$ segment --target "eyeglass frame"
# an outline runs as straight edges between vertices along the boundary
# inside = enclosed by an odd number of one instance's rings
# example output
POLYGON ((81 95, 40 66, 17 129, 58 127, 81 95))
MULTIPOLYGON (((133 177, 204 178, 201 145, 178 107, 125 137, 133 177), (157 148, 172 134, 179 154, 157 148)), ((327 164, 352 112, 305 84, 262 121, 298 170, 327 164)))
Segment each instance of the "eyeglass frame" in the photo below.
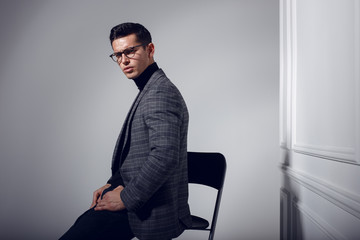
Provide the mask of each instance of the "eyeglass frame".
POLYGON ((124 52, 131 50, 129 51, 133 51, 135 48, 148 45, 150 43, 143 43, 145 44, 140 44, 135 46, 129 47, 124 50, 121 52, 117 52, 113 53, 110 55, 108 56, 115 62, 117 62, 122 59, 122 55, 124 54, 127 58, 134 58, 132 57, 128 57, 128 55, 124 52), (119 53, 121 57, 119 58, 116 57, 117 53, 118 55, 119 53), (114 57, 118 58, 116 60, 112 57, 114 57))

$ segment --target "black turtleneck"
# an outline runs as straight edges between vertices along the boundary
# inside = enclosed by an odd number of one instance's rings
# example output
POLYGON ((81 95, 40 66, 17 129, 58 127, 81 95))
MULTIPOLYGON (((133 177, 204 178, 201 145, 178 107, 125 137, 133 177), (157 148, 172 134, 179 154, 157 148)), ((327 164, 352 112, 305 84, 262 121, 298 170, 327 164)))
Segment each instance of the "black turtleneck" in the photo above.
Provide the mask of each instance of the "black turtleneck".
POLYGON ((148 66, 140 75, 140 76, 135 79, 134 80, 139 90, 142 91, 148 81, 153 74, 153 73, 159 69, 159 68, 155 61, 154 63, 148 66))

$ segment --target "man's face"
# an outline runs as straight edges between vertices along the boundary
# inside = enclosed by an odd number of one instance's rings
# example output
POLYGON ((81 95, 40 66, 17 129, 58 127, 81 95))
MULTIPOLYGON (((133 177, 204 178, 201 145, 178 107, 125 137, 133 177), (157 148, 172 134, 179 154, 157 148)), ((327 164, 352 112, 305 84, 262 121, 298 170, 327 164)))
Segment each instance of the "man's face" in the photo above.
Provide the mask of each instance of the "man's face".
MULTIPOLYGON (((138 77, 148 66, 154 62, 153 58, 154 52, 154 45, 151 43, 144 47, 135 47, 134 51, 135 55, 131 58, 128 57, 124 54, 122 54, 121 60, 117 61, 119 65, 126 77, 130 79, 134 79, 138 77)), ((112 46, 114 53, 121 52, 128 48, 129 48, 142 44, 138 42, 135 34, 130 34, 130 35, 116 39, 112 42, 112 46)))

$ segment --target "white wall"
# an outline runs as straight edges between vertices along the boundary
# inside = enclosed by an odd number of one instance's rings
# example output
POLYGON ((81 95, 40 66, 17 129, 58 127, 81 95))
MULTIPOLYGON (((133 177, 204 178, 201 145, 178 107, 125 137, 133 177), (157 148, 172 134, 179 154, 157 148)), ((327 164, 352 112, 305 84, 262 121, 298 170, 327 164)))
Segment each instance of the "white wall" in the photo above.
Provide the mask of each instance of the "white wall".
MULTIPOLYGON (((123 121, 137 90, 133 83, 125 78, 118 67, 107 57, 112 51, 107 37, 112 26, 125 21, 142 22, 152 33, 156 49, 156 61, 179 88, 187 102, 190 113, 189 151, 220 151, 228 158, 228 169, 216 235, 217 239, 278 239, 279 228, 278 115, 278 0, 210 1, 78 1, 2 1, 0 9, 0 160, 1 203, 0 208, 0 239, 53 239, 59 237, 90 204, 92 191, 102 185, 109 178, 112 151, 123 121)), ((194 212, 205 214, 212 207, 208 200, 198 204, 192 196, 191 205, 194 212)), ((190 231, 178 239, 206 239, 205 235, 190 231)), ((193 196, 210 194, 193 188, 193 196)))
POLYGON ((282 88, 281 97, 281 140, 283 148, 283 164, 282 213, 282 239, 358 239, 360 235, 360 91, 360 2, 356 0, 281 0, 281 60, 281 84, 282 88))

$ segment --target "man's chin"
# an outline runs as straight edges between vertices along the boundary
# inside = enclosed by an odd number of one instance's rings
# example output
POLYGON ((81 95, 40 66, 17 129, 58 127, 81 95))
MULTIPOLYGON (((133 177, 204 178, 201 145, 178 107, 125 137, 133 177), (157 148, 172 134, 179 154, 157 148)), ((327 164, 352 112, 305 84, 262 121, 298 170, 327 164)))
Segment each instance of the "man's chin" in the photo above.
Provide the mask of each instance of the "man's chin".
POLYGON ((134 79, 138 76, 133 72, 131 73, 124 73, 127 78, 130 79, 134 79))

